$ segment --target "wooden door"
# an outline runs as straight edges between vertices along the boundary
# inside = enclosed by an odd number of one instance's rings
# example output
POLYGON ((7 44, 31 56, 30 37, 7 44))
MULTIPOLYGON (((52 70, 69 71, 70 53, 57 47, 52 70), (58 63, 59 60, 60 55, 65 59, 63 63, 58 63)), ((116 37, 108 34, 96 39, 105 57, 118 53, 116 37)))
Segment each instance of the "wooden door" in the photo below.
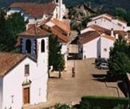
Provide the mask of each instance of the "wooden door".
POLYGON ((30 88, 28 87, 29 88, 24 88, 23 91, 23 100, 24 104, 29 104, 30 102, 30 88))

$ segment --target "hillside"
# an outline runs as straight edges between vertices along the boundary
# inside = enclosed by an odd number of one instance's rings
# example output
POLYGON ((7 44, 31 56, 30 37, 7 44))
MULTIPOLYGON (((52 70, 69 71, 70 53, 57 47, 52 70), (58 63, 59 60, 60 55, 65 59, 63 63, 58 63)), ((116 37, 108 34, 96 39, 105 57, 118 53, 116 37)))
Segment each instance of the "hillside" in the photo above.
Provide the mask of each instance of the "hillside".
MULTIPOLYGON (((121 7, 127 10, 130 10, 130 0, 63 0, 64 3, 68 6, 81 3, 82 2, 91 2, 91 3, 93 7, 101 5, 103 5, 103 10, 107 12, 111 12, 117 7, 121 7)), ((41 3, 50 2, 53 0, 0 0, 0 7, 6 7, 10 6, 11 3, 16 2, 34 2, 41 3)))

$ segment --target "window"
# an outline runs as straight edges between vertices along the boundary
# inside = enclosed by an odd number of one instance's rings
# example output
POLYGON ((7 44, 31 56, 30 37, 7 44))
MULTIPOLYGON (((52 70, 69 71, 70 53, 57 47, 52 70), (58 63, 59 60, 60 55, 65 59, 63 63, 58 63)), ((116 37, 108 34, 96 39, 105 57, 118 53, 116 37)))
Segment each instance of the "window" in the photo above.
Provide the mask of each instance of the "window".
POLYGON ((41 42, 41 52, 45 52, 45 41, 43 39, 41 42))
POLYGON ((26 41, 26 53, 31 53, 31 42, 28 38, 26 41))
POLYGON ((104 51, 107 52, 107 48, 104 48, 104 51))
POLYGON ((28 76, 29 74, 29 65, 25 65, 25 76, 28 76))

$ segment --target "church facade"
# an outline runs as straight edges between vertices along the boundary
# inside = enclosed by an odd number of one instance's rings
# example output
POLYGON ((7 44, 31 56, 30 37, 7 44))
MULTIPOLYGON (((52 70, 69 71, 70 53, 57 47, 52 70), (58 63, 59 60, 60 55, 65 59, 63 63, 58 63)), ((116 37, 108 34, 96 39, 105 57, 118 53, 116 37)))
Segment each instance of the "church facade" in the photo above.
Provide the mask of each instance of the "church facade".
POLYGON ((48 36, 47 32, 43 31, 35 26, 36 25, 32 25, 28 30, 22 33, 20 33, 21 45, 21 49, 22 53, 0 53, 0 109, 20 109, 27 106, 36 104, 47 101, 47 91, 48 71, 48 36))

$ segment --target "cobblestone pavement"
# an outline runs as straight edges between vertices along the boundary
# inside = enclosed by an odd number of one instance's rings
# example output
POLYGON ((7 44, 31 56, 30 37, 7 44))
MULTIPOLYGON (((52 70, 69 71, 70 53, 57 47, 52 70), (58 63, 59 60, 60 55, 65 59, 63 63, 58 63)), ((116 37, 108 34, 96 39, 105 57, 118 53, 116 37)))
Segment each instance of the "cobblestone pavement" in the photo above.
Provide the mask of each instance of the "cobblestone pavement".
POLYGON ((118 87, 116 82, 111 82, 107 83, 100 81, 106 73, 106 70, 100 70, 96 68, 95 67, 94 63, 94 59, 87 59, 85 60, 69 60, 67 64, 67 71, 63 72, 62 71, 62 76, 60 79, 56 77, 58 77, 58 73, 56 72, 52 72, 51 75, 54 78, 50 78, 48 82, 48 100, 46 103, 42 103, 33 107, 32 109, 41 109, 47 107, 49 107, 55 105, 55 103, 59 103, 74 104, 79 103, 83 95, 92 95, 111 96, 124 96, 120 89, 118 87), (72 67, 75 67, 75 76, 73 79, 72 76, 72 67))

